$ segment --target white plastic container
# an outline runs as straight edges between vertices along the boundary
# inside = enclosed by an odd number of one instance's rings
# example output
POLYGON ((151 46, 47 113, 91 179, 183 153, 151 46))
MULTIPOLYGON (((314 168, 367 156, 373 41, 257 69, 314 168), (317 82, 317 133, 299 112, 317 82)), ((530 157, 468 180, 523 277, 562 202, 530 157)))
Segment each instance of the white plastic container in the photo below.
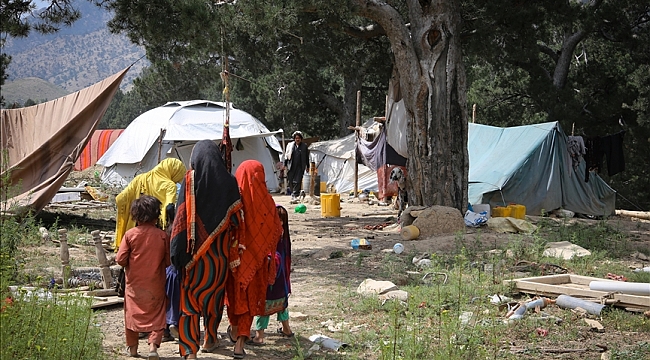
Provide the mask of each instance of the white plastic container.
POLYGON ((487 218, 489 219, 491 214, 490 205, 488 204, 474 204, 473 206, 472 204, 473 212, 477 213, 486 212, 487 212, 487 218))

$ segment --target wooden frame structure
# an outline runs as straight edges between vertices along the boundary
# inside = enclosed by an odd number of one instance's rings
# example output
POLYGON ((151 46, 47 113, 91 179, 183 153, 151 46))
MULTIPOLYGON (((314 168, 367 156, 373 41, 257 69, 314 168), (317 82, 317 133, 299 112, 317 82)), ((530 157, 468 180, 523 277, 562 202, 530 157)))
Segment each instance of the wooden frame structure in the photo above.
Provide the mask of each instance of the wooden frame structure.
POLYGON ((625 294, 619 293, 590 290, 589 285, 591 281, 617 281, 613 280, 570 274, 561 274, 508 280, 504 280, 504 285, 511 285, 520 292, 537 295, 552 296, 567 295, 618 307, 643 309, 650 310, 650 297, 646 296, 625 294))

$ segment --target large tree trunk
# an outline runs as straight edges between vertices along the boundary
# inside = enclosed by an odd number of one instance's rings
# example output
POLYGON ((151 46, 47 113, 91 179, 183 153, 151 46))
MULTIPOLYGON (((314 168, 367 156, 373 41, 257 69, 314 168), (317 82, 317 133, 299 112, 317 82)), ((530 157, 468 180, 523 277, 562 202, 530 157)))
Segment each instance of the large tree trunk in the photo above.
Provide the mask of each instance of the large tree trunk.
POLYGON ((400 75, 400 87, 409 119, 408 132, 408 182, 409 204, 414 205, 441 205, 453 207, 463 211, 467 208, 468 190, 468 168, 467 133, 468 129, 465 92, 465 75, 461 60, 460 29, 460 10, 457 0, 408 0, 410 32, 397 10, 378 0, 357 0, 358 14, 378 22, 385 30, 390 40, 396 66, 400 75))

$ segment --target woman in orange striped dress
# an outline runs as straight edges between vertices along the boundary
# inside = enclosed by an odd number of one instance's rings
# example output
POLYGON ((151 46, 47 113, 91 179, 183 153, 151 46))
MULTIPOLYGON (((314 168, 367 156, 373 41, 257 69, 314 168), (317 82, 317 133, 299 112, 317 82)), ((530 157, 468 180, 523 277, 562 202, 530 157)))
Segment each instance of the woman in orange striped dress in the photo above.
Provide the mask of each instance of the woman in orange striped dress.
POLYGON ((242 204, 236 180, 226 169, 217 146, 213 141, 204 140, 196 143, 191 156, 191 169, 187 173, 181 187, 172 233, 171 250, 171 261, 181 272, 180 316, 178 325, 180 354, 187 359, 195 359, 199 350, 200 336, 200 318, 204 317, 205 334, 201 350, 209 353, 219 346, 217 331, 222 316, 229 255, 231 244, 238 236, 237 232, 242 221, 242 204))

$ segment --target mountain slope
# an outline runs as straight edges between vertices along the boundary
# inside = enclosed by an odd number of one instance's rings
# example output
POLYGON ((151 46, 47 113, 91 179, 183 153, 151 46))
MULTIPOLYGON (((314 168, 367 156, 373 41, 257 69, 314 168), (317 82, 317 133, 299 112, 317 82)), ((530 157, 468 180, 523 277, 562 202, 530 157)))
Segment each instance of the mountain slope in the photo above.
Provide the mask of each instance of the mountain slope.
POLYGON ((122 87, 126 88, 148 63, 145 59, 138 61, 145 53, 143 48, 133 44, 123 35, 110 34, 105 24, 110 18, 110 13, 91 4, 87 1, 77 1, 76 4, 83 16, 69 28, 62 28, 60 32, 54 34, 42 35, 33 32, 26 38, 8 39, 3 51, 13 57, 7 72, 10 80, 32 77, 37 77, 63 87, 69 92, 73 92, 93 84, 115 73, 137 61, 122 82, 122 87))
POLYGON ((5 99, 6 103, 10 105, 16 102, 23 105, 26 100, 31 99, 38 103, 41 102, 55 99, 69 94, 69 92, 59 86, 38 78, 31 77, 29 78, 19 79, 15 81, 7 81, 2 87, 2 95, 5 99))

